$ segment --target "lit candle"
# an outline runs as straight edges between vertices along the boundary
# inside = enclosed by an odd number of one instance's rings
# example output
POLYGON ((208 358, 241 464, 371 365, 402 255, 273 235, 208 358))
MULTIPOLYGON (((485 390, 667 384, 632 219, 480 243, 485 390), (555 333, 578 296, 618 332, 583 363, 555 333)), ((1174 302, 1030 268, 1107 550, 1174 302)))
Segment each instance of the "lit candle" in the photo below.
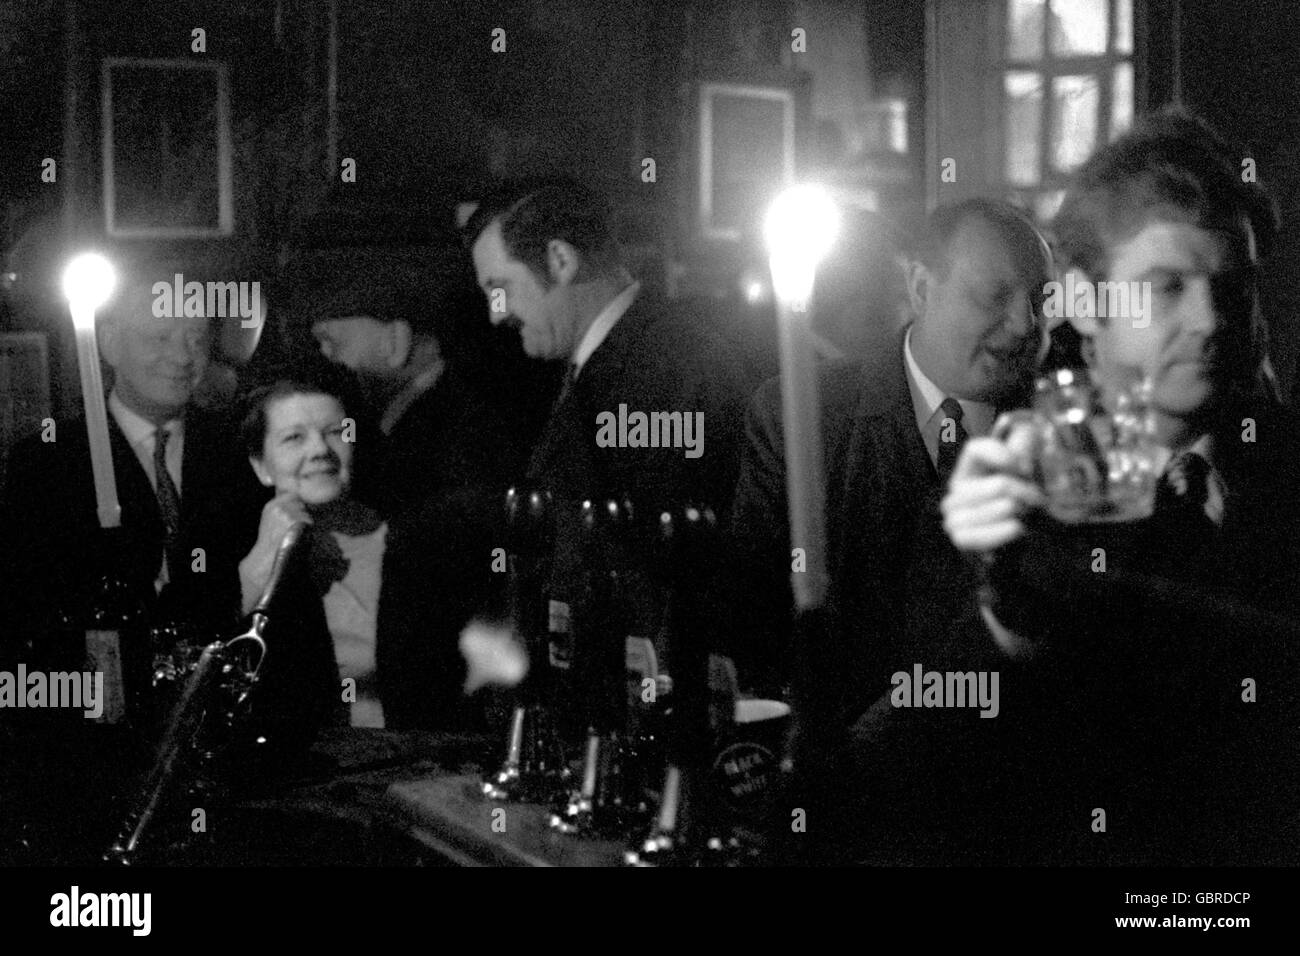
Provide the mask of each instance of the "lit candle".
POLYGON ((824 603, 828 582, 824 504, 825 496, 815 342, 810 304, 818 264, 832 245, 838 226, 838 214, 830 198, 816 186, 795 186, 779 195, 768 211, 765 231, 777 308, 787 493, 792 547, 803 551, 803 571, 792 571, 791 580, 797 606, 802 611, 814 610, 824 603))
POLYGON ((99 521, 102 528, 114 528, 120 525, 120 506, 117 493, 95 327, 95 311, 110 297, 115 281, 112 266, 100 255, 84 254, 75 258, 66 269, 63 278, 63 290, 68 302, 76 333, 77 350, 99 521))

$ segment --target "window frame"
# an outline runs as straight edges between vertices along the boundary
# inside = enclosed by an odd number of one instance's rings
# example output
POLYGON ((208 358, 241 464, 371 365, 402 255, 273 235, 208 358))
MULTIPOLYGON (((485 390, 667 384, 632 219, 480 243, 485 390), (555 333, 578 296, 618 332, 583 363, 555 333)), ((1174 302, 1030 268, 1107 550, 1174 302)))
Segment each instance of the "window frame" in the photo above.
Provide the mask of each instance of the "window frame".
POLYGON ((1113 110, 1113 78, 1116 66, 1129 63, 1133 71, 1133 117, 1138 116, 1146 107, 1146 75, 1143 52, 1146 48, 1147 0, 1133 0, 1133 33, 1130 53, 1120 53, 1115 46, 1115 20, 1118 0, 1106 0, 1107 20, 1106 53, 1064 57, 1053 54, 1050 39, 1050 13, 1052 5, 1063 0, 1046 0, 1042 27, 1042 56, 1038 59, 1012 58, 1008 50, 1008 22, 1010 0, 990 0, 989 5, 989 49, 996 55, 991 58, 995 80, 990 86, 990 114, 998 119, 989 135, 991 180, 1002 194, 1023 205, 1027 205, 1037 218, 1042 198, 1065 189, 1075 172, 1059 172, 1052 163, 1053 125, 1058 120, 1053 99, 1053 80, 1065 76, 1092 75, 1099 80, 1099 100, 1097 114, 1099 137, 1093 149, 1109 141, 1113 110), (1031 72, 1039 75, 1043 80, 1038 149, 1038 181, 1031 187, 1010 182, 1006 174, 1006 134, 1007 102, 1004 78, 1011 72, 1031 72))

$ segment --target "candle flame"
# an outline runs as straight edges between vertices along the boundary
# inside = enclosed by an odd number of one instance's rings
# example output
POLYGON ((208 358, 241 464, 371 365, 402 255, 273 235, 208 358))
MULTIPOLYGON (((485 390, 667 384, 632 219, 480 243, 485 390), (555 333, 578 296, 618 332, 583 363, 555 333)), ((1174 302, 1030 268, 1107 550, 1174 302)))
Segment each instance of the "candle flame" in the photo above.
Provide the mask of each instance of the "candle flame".
POLYGON ((811 294, 817 266, 833 245, 839 228, 839 212, 824 188, 809 184, 800 184, 785 190, 771 203, 765 221, 764 233, 769 252, 774 290, 778 296, 788 302, 805 302, 811 294))
POLYGON ((75 257, 65 269, 62 282, 63 292, 71 307, 74 320, 79 325, 88 319, 93 323, 93 312, 111 297, 117 278, 112 266, 105 257, 96 253, 84 253, 75 257))

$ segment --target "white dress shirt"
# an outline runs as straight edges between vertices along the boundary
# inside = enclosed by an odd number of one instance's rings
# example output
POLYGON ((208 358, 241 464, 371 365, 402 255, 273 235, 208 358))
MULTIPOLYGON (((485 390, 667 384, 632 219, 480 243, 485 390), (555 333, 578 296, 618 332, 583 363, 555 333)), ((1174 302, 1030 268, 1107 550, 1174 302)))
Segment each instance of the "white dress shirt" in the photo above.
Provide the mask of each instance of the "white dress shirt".
POLYGON ((322 600, 328 628, 333 640, 340 678, 355 680, 356 697, 350 704, 351 726, 381 728, 385 726, 383 710, 378 691, 376 648, 377 617, 387 525, 383 524, 373 532, 363 535, 333 534, 349 567, 343 579, 334 581, 322 600))
MULTIPOLYGON (((945 414, 939 406, 949 396, 924 373, 916 362, 910 347, 910 327, 905 337, 904 356, 917 424, 932 462, 937 466, 940 441, 945 414)), ((996 417, 996 410, 994 405, 970 401, 952 396, 959 402, 963 412, 962 427, 968 436, 976 437, 987 435, 991 430, 996 417)))
MULTIPOLYGON (((154 463, 157 426, 127 407, 114 390, 108 398, 108 409, 121 429, 147 476, 156 495, 157 489, 157 476, 154 463)), ((184 449, 184 421, 178 418, 165 423, 168 439, 164 453, 167 470, 175 485, 178 494, 182 494, 182 465, 184 449)), ((165 555, 160 555, 160 568, 155 581, 155 587, 160 590, 169 580, 165 555)))
POLYGON ((621 318, 631 306, 640 290, 640 283, 635 281, 608 302, 587 330, 572 356, 571 363, 575 368, 575 375, 580 373, 582 368, 590 357, 603 342, 621 318))

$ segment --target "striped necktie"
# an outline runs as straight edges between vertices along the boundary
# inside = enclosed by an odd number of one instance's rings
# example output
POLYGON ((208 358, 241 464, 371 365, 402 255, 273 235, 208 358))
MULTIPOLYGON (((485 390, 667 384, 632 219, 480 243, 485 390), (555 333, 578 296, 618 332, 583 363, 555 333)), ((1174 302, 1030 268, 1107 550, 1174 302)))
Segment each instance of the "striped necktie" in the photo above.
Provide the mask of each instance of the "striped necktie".
POLYGON ((164 425, 155 431, 155 446, 153 458, 156 480, 156 493, 165 532, 164 546, 168 567, 168 580, 176 580, 179 567, 174 552, 178 543, 181 513, 180 494, 166 466, 166 447, 170 434, 164 425))
POLYGON ((951 397, 946 397, 939 407, 944 416, 940 424, 936 469, 940 482, 946 485, 953 471, 961 448, 968 436, 962 424, 963 411, 959 402, 951 397))
POLYGON ((1155 506, 1157 511, 1178 515, 1198 526, 1212 527, 1215 523, 1208 513, 1207 506, 1210 494, 1209 483, 1212 469, 1207 459, 1199 453, 1188 451, 1177 455, 1169 462, 1157 485, 1155 506))
POLYGON ((552 412, 560 408, 571 392, 576 383, 577 373, 577 364, 572 362, 568 364, 566 375, 563 380, 562 386, 552 408, 552 412))

